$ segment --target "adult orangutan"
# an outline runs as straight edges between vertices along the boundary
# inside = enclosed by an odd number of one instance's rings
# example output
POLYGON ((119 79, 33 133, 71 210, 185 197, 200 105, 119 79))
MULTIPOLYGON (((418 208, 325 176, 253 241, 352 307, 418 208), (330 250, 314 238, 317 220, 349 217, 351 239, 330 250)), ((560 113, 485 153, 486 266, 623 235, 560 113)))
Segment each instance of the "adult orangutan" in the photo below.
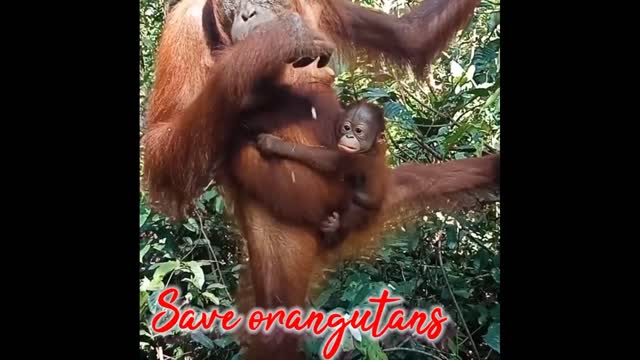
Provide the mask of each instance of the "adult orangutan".
MULTIPOLYGON (((219 184, 249 248, 251 281, 253 285, 251 302, 240 303, 241 310, 254 305, 264 308, 303 306, 312 279, 322 267, 339 258, 362 254, 364 249, 375 249, 382 232, 397 224, 413 220, 428 211, 465 208, 489 197, 499 186, 499 155, 442 163, 437 165, 407 164, 388 170, 390 180, 382 206, 368 226, 352 233, 336 248, 325 249, 320 246, 317 226, 308 226, 306 221, 325 218, 344 200, 345 184, 291 159, 262 157, 254 142, 257 133, 270 133, 288 142, 336 148, 335 127, 342 109, 333 90, 333 73, 326 65, 335 48, 344 53, 354 47, 366 49, 372 57, 379 55, 411 66, 419 74, 447 44, 457 30, 466 24, 480 0, 426 0, 407 15, 400 18, 369 10, 344 0, 182 0, 168 15, 157 55, 155 83, 148 109, 148 127, 144 140, 144 174, 152 204, 169 215, 181 218, 212 178, 219 184)), ((288 359, 297 357, 295 337, 284 335, 252 343, 248 358, 288 359)))

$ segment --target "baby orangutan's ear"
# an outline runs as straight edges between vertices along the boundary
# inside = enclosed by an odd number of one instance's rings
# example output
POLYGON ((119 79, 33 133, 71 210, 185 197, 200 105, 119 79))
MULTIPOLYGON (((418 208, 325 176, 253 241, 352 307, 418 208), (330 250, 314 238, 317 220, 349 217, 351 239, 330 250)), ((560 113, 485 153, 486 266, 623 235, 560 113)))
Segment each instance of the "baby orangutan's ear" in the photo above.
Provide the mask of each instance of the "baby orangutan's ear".
POLYGON ((385 132, 381 132, 379 136, 378 135, 378 139, 377 142, 380 143, 384 143, 386 139, 385 132))

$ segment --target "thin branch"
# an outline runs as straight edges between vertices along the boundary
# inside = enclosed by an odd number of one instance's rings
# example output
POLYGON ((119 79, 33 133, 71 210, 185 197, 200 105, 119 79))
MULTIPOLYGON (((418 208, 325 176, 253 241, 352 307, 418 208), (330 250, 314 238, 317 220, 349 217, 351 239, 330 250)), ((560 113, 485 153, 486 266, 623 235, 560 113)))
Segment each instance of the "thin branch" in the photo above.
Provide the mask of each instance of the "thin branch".
POLYGON ((415 161, 416 159, 410 154, 409 154, 396 143, 391 135, 392 134, 387 134, 386 136, 389 140, 394 148, 395 148, 404 155, 406 155, 404 159, 398 155, 394 153, 392 154, 397 157, 402 161, 403 160, 411 160, 415 161))
MULTIPOLYGON (((478 331, 482 329, 482 327, 479 327, 470 334, 473 335, 478 332, 478 331)), ((471 338, 467 338, 465 339, 464 340, 460 342, 459 346, 461 346, 469 339, 471 338)))
MULTIPOLYGON (((197 246, 194 245, 185 255, 180 258, 179 262, 181 263, 194 251, 197 246)), ((172 278, 177 269, 177 268, 173 270, 172 270, 168 279, 165 285, 165 290, 169 284, 172 278)))
POLYGON ((412 339, 413 338, 409 336, 407 337, 400 343, 395 347, 400 348, 406 343, 412 339))
POLYGON ((416 136, 415 138, 418 143, 421 147, 435 158, 440 161, 444 161, 444 157, 434 149, 424 142, 420 136, 421 134, 414 129, 413 131, 416 136))
POLYGON ((454 120, 449 116, 441 112, 426 104, 411 93, 411 89, 409 89, 403 84, 400 85, 403 87, 404 93, 419 104, 421 106, 436 114, 445 119, 449 120, 450 122, 454 122, 454 120))
POLYGON ((444 127, 450 125, 448 124, 414 124, 413 126, 420 128, 439 128, 444 127))
POLYGON ((460 316, 461 321, 464 328, 468 336, 471 343, 476 356, 479 360, 481 359, 475 343, 472 338, 472 334, 469 329, 467 325, 460 307, 458 303, 455 298, 455 295, 452 288, 450 284, 445 270, 443 264, 441 248, 444 233, 441 231, 436 235, 437 237, 438 246, 437 249, 439 262, 445 283, 451 296, 455 306, 460 316))
POLYGON ((487 355, 484 360, 487 360, 492 353, 493 351, 493 349, 489 349, 489 351, 487 355))
POLYGON ((220 269, 218 260, 212 247, 211 242, 204 230, 203 222, 200 213, 196 210, 196 216, 197 214, 200 224, 200 229, 202 234, 206 239, 210 255, 212 256, 215 264, 215 268, 211 264, 214 274, 216 269, 220 279, 220 281, 224 286, 226 292, 229 299, 233 299, 228 290, 228 286, 226 284, 222 273, 220 269))
MULTIPOLYGON (((480 103, 473 106, 465 111, 459 116, 455 122, 458 123, 464 116, 470 112, 474 111, 480 107, 484 105, 484 103, 480 103)), ((470 102, 465 105, 465 106, 469 104, 470 102)), ((474 98, 473 100, 474 100, 478 98, 474 98)), ((464 108, 463 106, 462 108, 464 108)))

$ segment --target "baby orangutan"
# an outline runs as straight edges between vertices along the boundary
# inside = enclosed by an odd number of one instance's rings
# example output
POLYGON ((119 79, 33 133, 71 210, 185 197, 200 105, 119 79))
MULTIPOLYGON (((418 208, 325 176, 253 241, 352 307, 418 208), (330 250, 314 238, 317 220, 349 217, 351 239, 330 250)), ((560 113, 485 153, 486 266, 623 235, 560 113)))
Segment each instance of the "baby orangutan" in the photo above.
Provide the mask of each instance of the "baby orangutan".
POLYGON ((291 143, 269 134, 259 134, 257 141, 258 149, 264 154, 274 155, 298 161, 316 170, 331 176, 338 176, 347 183, 350 190, 342 208, 335 211, 319 225, 323 235, 324 245, 331 247, 340 243, 350 231, 366 225, 380 207, 384 196, 388 180, 388 170, 385 163, 386 147, 384 139, 385 122, 382 110, 374 105, 362 102, 349 106, 343 114, 344 119, 338 123, 339 127, 336 132, 337 140, 337 150, 291 143))

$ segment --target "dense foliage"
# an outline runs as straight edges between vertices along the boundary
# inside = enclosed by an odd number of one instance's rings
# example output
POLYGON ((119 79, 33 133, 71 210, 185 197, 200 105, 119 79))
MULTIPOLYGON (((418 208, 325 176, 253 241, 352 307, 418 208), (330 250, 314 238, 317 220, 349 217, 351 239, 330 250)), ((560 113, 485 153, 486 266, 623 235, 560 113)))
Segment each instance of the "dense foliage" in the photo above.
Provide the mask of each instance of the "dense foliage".
MULTIPOLYGON (((414 337, 390 336, 378 344, 366 338, 347 334, 343 349, 348 359, 500 359, 500 309, 499 296, 500 274, 500 207, 496 204, 477 212, 454 218, 434 214, 413 227, 392 235, 375 262, 357 262, 346 264, 335 271, 329 285, 313 302, 317 308, 347 310, 361 304, 369 294, 387 285, 407 300, 404 306, 426 308, 441 303, 458 324, 457 333, 443 352, 414 337)), ((374 69, 366 64, 359 64, 340 74, 336 84, 341 99, 346 102, 364 98, 382 105, 389 121, 390 165, 410 160, 428 162, 469 157, 500 150, 500 1, 483 0, 474 20, 457 38, 433 66, 430 81, 417 81, 409 74, 389 65, 374 69)), ((171 224, 162 216, 150 211, 143 191, 140 197, 140 348, 143 357, 157 359, 160 352, 165 359, 238 359, 240 349, 233 337, 216 334, 189 333, 155 337, 149 326, 150 316, 155 310, 158 291, 168 285, 179 286, 192 307, 233 306, 232 294, 238 279, 240 248, 234 226, 224 216, 224 205, 215 188, 209 188, 200 199, 195 216, 179 224, 171 224)), ((141 0, 140 15, 141 26, 140 103, 143 121, 146 97, 153 81, 154 56, 166 10, 163 0, 141 0)), ((393 13, 401 13, 411 1, 394 1, 364 0, 367 5, 393 13)), ((317 358, 320 342, 309 340, 305 345, 311 357, 317 358)))

